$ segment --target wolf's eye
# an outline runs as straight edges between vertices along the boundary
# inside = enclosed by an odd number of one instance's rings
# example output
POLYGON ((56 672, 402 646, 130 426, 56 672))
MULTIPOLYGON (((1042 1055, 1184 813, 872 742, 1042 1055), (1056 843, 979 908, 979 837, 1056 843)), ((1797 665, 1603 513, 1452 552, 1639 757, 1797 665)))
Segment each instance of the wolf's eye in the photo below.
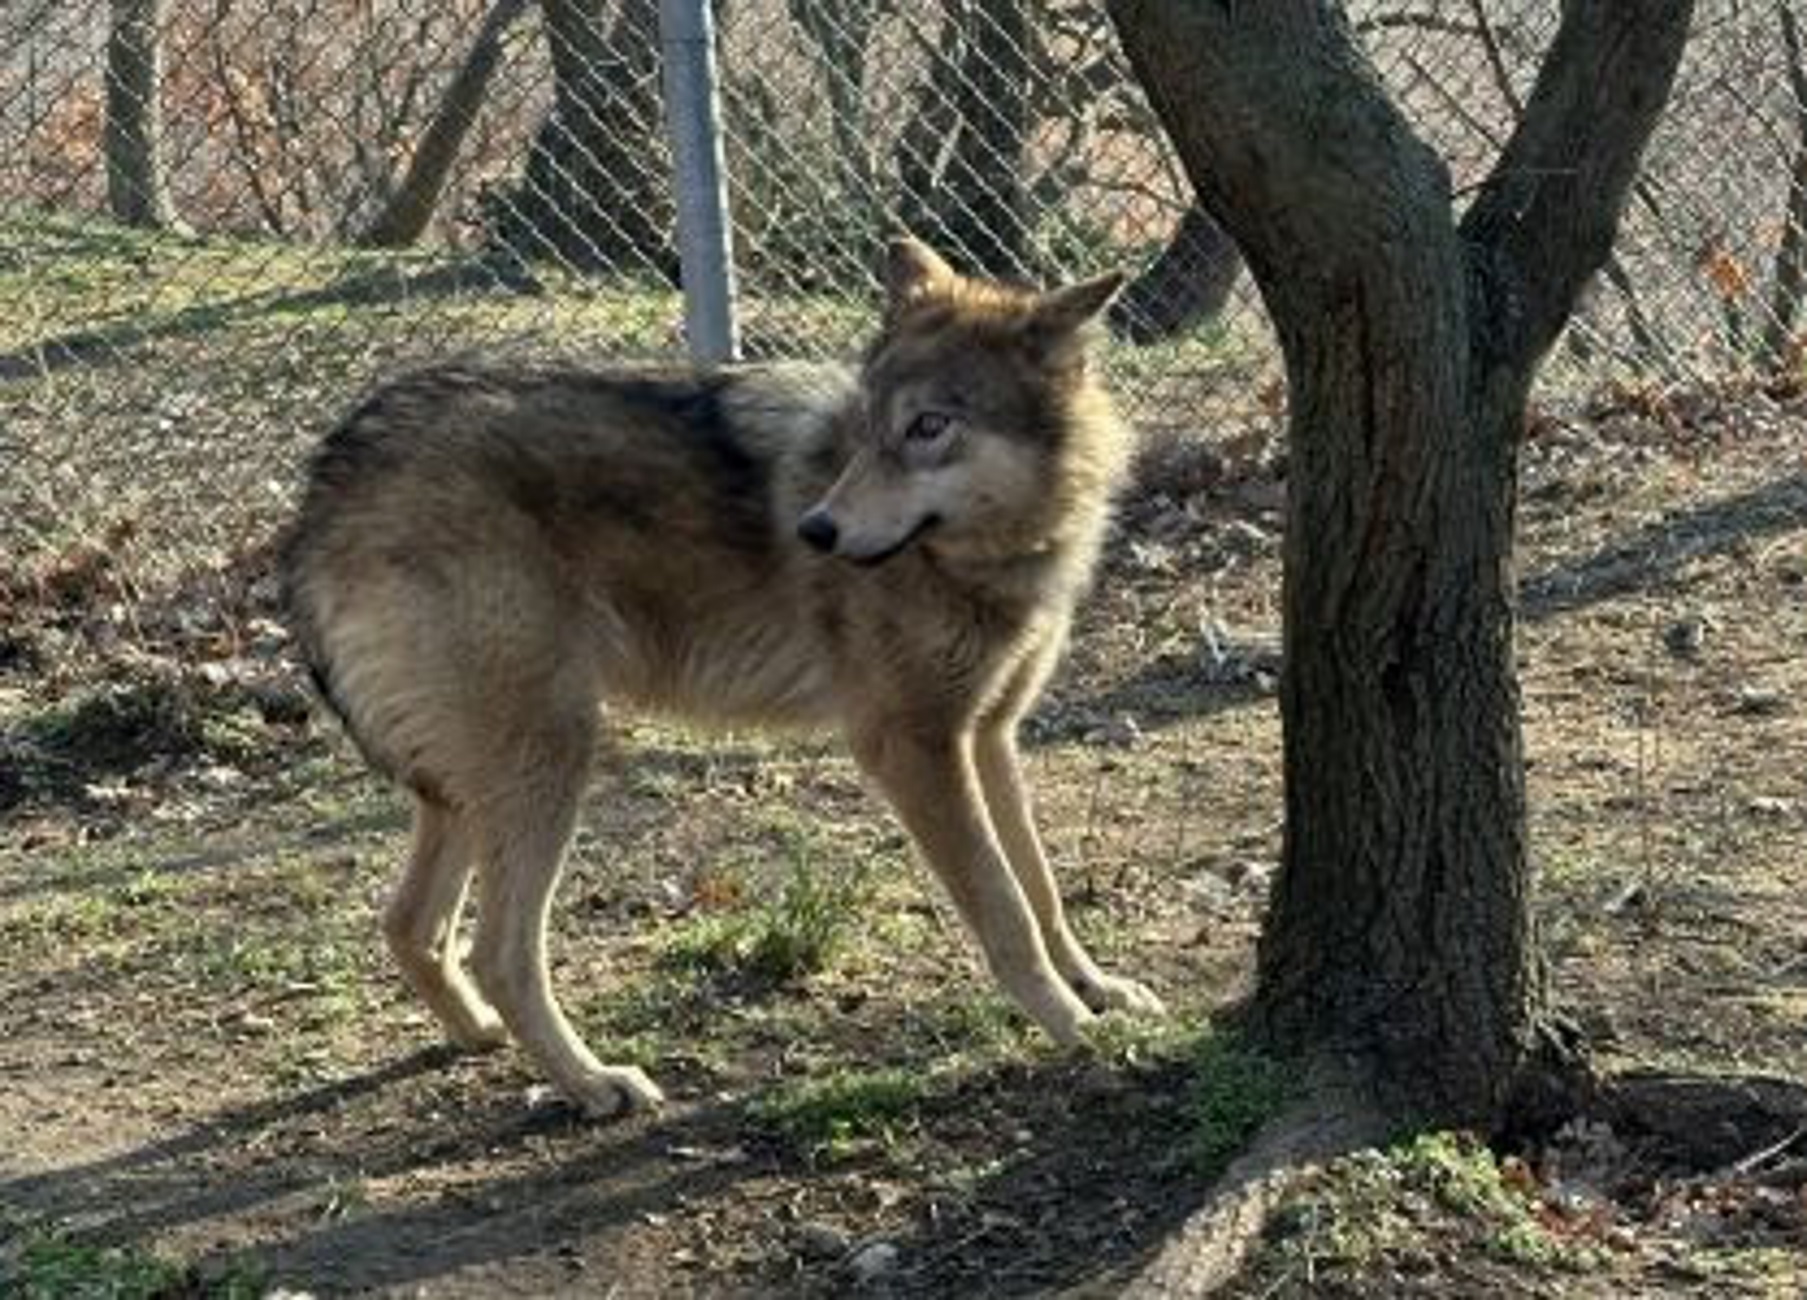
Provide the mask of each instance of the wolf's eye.
POLYGON ((952 424, 951 417, 944 413, 930 411, 920 413, 913 418, 906 428, 905 433, 906 439, 914 441, 932 441, 942 436, 952 424))

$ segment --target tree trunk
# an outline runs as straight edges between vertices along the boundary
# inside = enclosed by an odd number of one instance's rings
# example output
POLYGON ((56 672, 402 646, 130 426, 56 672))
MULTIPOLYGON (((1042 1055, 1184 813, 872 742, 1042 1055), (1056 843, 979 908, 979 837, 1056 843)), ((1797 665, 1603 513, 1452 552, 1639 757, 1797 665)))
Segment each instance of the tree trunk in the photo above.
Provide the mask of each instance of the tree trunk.
POLYGON ((1242 259, 1233 241, 1202 207, 1195 204, 1186 211, 1166 248, 1113 302, 1108 317, 1114 335, 1132 344, 1145 345, 1181 336, 1216 318, 1224 308, 1242 268, 1242 259))
POLYGON ((1289 483, 1296 526, 1286 532, 1284 616, 1287 651, 1282 687, 1287 788, 1284 861, 1259 951, 1255 1023, 1282 1049, 1346 1051, 1372 1059, 1391 1109, 1471 1122, 1490 1118, 1532 1047, 1544 1012, 1544 986, 1531 938, 1519 706, 1513 660, 1511 533, 1515 476, 1508 451, 1523 425, 1523 393, 1475 373, 1467 353, 1458 264, 1451 258, 1429 275, 1364 286, 1361 297, 1294 345, 1289 483))
POLYGON ((867 122, 864 87, 872 30, 882 11, 876 0, 789 0, 789 14, 814 48, 828 98, 835 149, 837 201, 853 210, 871 212, 876 232, 877 192, 872 172, 871 138, 867 122))
POLYGON ((1019 278, 1032 270, 1027 148, 1034 121, 1031 98, 1034 36, 1026 0, 970 0, 948 8, 939 41, 940 52, 923 90, 917 118, 903 133, 899 147, 905 221, 922 237, 946 251, 964 270, 994 277, 1019 278))
POLYGON ((1796 138, 1780 243, 1775 258, 1769 321, 1763 338, 1761 365, 1777 373, 1792 365, 1799 365, 1802 353, 1795 340, 1796 325, 1803 298, 1807 296, 1807 59, 1798 21, 1787 0, 1777 4, 1781 35, 1788 59, 1790 91, 1795 110, 1793 115, 1796 138))
POLYGON ((162 157, 162 113, 160 100, 163 69, 160 0, 112 0, 108 41, 104 146, 109 207, 115 219, 130 226, 165 229, 175 224, 174 208, 167 190, 162 157))
POLYGON ((520 187, 498 204, 492 223, 496 243, 524 259, 554 261, 578 270, 629 273, 653 269, 675 281, 677 270, 672 242, 673 204, 661 119, 658 0, 620 0, 613 24, 605 23, 602 0, 541 0, 555 80, 555 102, 534 138, 520 187))
POLYGON ((1260 950, 1250 1021, 1280 1051, 1359 1064, 1394 1114, 1439 1122, 1491 1126, 1540 1049, 1550 1042, 1543 967, 1532 935, 1519 706, 1513 655, 1515 461, 1533 375, 1590 276, 1605 261, 1636 165, 1672 82, 1690 16, 1691 0, 1565 0, 1560 28, 1518 128, 1459 227, 1446 167, 1384 95, 1339 6, 1318 0, 1225 5, 1178 0, 1111 0, 1110 9, 1133 65, 1163 117, 1201 200, 1241 248, 1280 334, 1291 394, 1282 701, 1287 796, 1283 860, 1260 950))
POLYGON ((498 0, 486 14, 469 52, 446 90, 408 165, 403 181, 356 242, 365 247, 398 248, 410 245, 420 238, 432 216, 458 154, 484 100, 490 80, 502 60, 504 35, 525 9, 530 0, 498 0))

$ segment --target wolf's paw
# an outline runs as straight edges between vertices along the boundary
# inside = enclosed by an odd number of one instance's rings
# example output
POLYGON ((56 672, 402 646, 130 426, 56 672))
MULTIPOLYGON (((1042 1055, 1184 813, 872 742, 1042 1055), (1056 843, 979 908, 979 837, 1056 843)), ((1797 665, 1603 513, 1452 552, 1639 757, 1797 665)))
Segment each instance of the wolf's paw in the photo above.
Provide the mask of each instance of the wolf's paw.
POLYGON ((1100 972, 1073 980, 1075 990, 1088 1007, 1097 1012, 1119 1011, 1141 1016, 1164 1016, 1167 1010, 1161 999, 1145 985, 1135 980, 1100 972))
POLYGON ((1032 990, 1032 995, 1020 997, 1020 1004, 1031 1020, 1056 1044, 1062 1047, 1081 1046, 1086 1042, 1087 1029, 1098 1018, 1066 983, 1050 972, 1050 977, 1032 990))
POLYGON ((571 1098, 593 1119, 610 1119, 636 1111, 656 1108, 664 1102, 664 1094, 641 1069, 633 1067, 606 1067, 587 1076, 580 1085, 570 1088, 571 1098))
POLYGON ((484 1008, 482 1012, 458 1018, 457 1023, 449 1023, 446 1027, 447 1036, 454 1045, 463 1050, 475 1052, 490 1051, 503 1045, 509 1040, 509 1034, 499 1015, 492 1009, 484 1008))

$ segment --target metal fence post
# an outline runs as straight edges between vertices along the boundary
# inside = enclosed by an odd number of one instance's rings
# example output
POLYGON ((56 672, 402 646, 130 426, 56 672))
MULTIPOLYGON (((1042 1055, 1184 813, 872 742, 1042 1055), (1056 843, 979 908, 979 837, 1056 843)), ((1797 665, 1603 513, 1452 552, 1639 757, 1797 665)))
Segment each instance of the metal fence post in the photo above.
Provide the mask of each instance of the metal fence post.
POLYGON ((717 80, 711 0, 659 0, 666 124, 673 153, 681 276, 685 305, 685 330, 690 354, 695 363, 710 365, 738 358, 739 343, 734 304, 735 294, 717 80))

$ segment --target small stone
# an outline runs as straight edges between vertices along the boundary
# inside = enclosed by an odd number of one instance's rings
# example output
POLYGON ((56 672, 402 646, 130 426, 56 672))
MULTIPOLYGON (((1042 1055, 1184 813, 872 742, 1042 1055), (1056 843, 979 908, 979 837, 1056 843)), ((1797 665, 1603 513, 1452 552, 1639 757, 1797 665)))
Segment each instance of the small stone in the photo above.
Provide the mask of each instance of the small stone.
POLYGON ((1642 882, 1634 882, 1625 886, 1607 902, 1604 909, 1607 915, 1614 916, 1645 909, 1650 900, 1648 891, 1642 882))
POLYGON ((1185 880, 1183 888, 1200 907, 1213 911, 1229 908, 1233 898, 1233 888, 1218 871, 1206 870, 1185 880))
POLYGON ((901 1256, 899 1248, 889 1242, 877 1241, 862 1247, 849 1261, 849 1268, 856 1281, 863 1284, 873 1284, 896 1270, 901 1256))
POLYGON ((1231 519, 1219 529, 1219 538, 1225 549, 1234 554, 1248 556, 1263 554, 1271 547, 1271 535, 1258 525, 1243 519, 1231 519))
POLYGON ((1265 891, 1271 878, 1272 869, 1268 864, 1248 859, 1236 859, 1222 866, 1218 873, 1227 885, 1236 891, 1248 893, 1265 891))
POLYGON ((235 1016, 231 1023, 236 1030, 247 1035, 262 1035, 272 1032, 277 1025, 273 1018, 253 1011, 244 1011, 235 1016))
POLYGON ((1754 816, 1765 818, 1783 818, 1792 814, 1794 810, 1793 802, 1785 798, 1773 796, 1757 796, 1750 799, 1747 804, 1747 810, 1754 816))
POLYGON ((1754 717, 1773 717, 1787 711, 1788 696, 1779 689, 1765 687, 1747 686, 1739 689, 1732 702, 1732 712, 1739 715, 1754 717))
POLYGON ((1691 660, 1698 658, 1705 644, 1708 634, 1712 627, 1711 621, 1703 615, 1695 614, 1674 621, 1665 628, 1662 637, 1665 646, 1675 657, 1691 660))
POLYGON ((1131 714, 1123 713, 1114 717, 1104 724, 1088 733, 1086 739, 1091 743, 1119 749, 1133 748, 1143 740, 1143 733, 1136 719, 1131 714))
POLYGON ((202 786, 215 791, 232 791, 245 783, 245 776, 241 771, 228 765, 215 763, 201 767, 196 773, 197 779, 202 786))
POLYGON ((243 629, 243 634, 250 649, 266 653, 277 651, 287 644, 289 637, 287 629, 272 619, 254 617, 247 621, 243 629))
POLYGON ((132 797, 131 787, 122 781, 86 783, 81 788, 85 797, 98 804, 109 806, 119 806, 130 802, 132 797))

